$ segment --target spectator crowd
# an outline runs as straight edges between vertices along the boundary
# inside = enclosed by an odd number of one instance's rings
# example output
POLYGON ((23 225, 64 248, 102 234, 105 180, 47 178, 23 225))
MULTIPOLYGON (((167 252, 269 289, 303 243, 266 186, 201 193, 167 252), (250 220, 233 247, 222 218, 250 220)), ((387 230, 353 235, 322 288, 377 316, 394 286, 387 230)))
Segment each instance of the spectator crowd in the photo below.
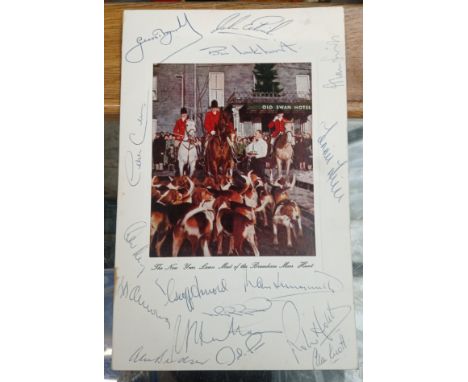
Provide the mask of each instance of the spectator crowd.
MULTIPOLYGON (((177 147, 176 138, 174 134, 167 132, 165 133, 156 133, 153 140, 153 151, 152 149, 154 170, 159 171, 167 170, 174 171, 177 167, 177 147)), ((311 135, 308 133, 295 132, 295 141, 293 163, 293 168, 297 170, 312 170, 312 142, 311 135)), ((234 144, 236 157, 241 163, 247 160, 247 148, 254 140, 255 136, 241 137, 236 135, 234 144)), ((271 153, 271 142, 272 140, 270 132, 262 132, 261 136, 268 146, 267 152, 271 153)), ((266 168, 270 168, 270 163, 267 159, 266 164, 266 168)), ((205 139, 202 136, 201 140, 205 139)))

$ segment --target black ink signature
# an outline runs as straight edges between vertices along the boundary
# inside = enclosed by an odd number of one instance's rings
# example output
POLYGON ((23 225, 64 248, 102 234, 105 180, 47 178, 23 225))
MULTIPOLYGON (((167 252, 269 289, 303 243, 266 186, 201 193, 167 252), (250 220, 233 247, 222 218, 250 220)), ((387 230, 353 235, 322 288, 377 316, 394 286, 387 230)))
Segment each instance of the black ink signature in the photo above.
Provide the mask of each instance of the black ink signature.
POLYGON ((227 284, 225 279, 221 279, 217 285, 213 287, 205 288, 200 287, 197 276, 194 276, 194 283, 188 286, 182 287, 183 291, 176 291, 175 278, 170 278, 165 287, 162 287, 156 278, 155 283, 160 289, 167 300, 166 304, 180 301, 184 301, 189 312, 194 311, 194 299, 202 299, 207 296, 221 294, 228 291, 227 284))
POLYGON ((211 33, 231 34, 263 40, 267 40, 273 33, 287 26, 293 22, 293 19, 287 19, 281 16, 276 16, 272 15, 257 17, 252 19, 250 14, 234 13, 223 19, 211 33))
POLYGON ((179 49, 177 49, 160 61, 162 63, 177 53, 201 40, 203 37, 191 24, 186 14, 181 18, 177 17, 177 27, 174 29, 165 31, 159 28, 153 30, 150 36, 143 37, 139 35, 136 39, 136 44, 127 51, 125 55, 125 60, 130 63, 138 63, 143 61, 145 57, 144 50, 144 46, 152 42, 159 42, 159 44, 167 46, 172 44, 176 45, 183 44, 179 49), (183 31, 185 30, 192 35, 188 37, 183 35, 176 43, 176 32, 183 31), (198 36, 193 41, 190 37, 198 36))
POLYGON ((127 281, 122 277, 120 280, 117 291, 119 298, 125 298, 134 303, 138 305, 146 312, 158 319, 163 320, 167 324, 168 328, 171 328, 170 322, 168 318, 159 314, 157 309, 151 306, 145 299, 142 293, 140 285, 136 285, 131 287, 127 281))

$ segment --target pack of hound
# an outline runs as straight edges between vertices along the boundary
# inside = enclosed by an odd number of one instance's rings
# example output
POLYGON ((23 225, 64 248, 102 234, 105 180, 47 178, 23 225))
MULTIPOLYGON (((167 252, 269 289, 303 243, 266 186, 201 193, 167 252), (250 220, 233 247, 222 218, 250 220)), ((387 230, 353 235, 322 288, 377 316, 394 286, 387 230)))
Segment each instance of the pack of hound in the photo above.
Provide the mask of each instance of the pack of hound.
POLYGON ((274 238, 274 244, 278 246, 278 226, 283 226, 287 234, 287 247, 293 247, 293 241, 303 234, 300 209, 297 203, 290 199, 288 192, 295 187, 295 176, 289 181, 284 178, 265 182, 251 171, 245 175, 237 171, 232 175, 221 176, 217 182, 212 177, 208 176, 201 180, 195 177, 183 176, 168 178, 152 177, 151 223, 150 238, 152 248, 157 256, 167 255, 178 256, 186 240, 190 244, 192 257, 200 251, 204 256, 219 255, 241 255, 252 254, 260 257, 257 235, 257 219, 266 227, 271 225, 274 238), (162 253, 162 246, 170 236, 172 240, 172 247, 169 253, 162 253))

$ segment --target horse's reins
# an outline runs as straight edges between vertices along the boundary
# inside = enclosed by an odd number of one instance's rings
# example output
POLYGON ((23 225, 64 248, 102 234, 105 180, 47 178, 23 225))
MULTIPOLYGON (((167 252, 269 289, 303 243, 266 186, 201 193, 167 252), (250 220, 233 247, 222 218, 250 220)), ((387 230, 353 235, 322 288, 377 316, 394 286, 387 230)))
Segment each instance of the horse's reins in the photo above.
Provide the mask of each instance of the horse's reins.
MULTIPOLYGON (((228 135, 226 138, 226 140, 230 149, 231 154, 232 158, 236 163, 240 163, 241 162, 237 157, 234 150, 233 144, 228 135)), ((223 142, 220 135, 218 134, 217 134, 213 136, 214 139, 214 137, 218 138, 219 142, 222 144, 223 142)))
MULTIPOLYGON (((191 144, 191 139, 184 139, 181 141, 181 145, 187 150, 187 164, 189 163, 190 151, 192 146, 196 148, 196 145, 192 143, 191 144), (184 145, 184 142, 188 142, 188 147, 184 145)), ((188 136, 188 134, 185 135, 188 136)))

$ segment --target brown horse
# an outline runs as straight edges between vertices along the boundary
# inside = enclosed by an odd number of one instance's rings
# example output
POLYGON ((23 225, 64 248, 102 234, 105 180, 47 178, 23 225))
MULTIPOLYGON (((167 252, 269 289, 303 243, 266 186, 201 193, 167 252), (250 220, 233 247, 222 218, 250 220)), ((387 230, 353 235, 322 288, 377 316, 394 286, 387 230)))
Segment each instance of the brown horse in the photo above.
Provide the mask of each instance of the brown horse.
POLYGON ((225 111, 221 111, 219 123, 215 127, 215 135, 207 138, 209 141, 207 145, 205 162, 207 175, 211 175, 217 182, 220 175, 227 175, 229 170, 234 169, 234 162, 228 140, 229 134, 227 130, 227 125, 229 122, 229 114, 225 111))

